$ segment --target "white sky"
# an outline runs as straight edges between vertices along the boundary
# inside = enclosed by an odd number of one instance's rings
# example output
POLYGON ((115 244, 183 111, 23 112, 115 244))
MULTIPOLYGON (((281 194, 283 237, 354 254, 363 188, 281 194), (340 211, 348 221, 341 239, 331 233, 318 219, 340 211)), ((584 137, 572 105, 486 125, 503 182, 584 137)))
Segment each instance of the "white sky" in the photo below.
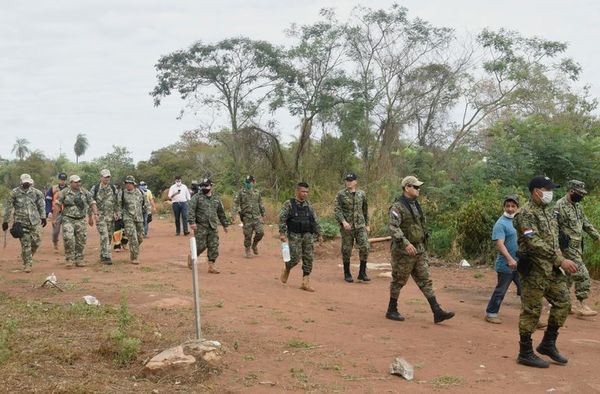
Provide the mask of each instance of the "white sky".
MULTIPOLYGON (((127 146, 136 161, 147 159, 152 151, 176 141, 180 133, 199 124, 190 113, 181 120, 176 119, 183 104, 176 95, 166 98, 160 107, 155 108, 148 93, 155 85, 154 64, 161 55, 186 47, 198 40, 213 42, 227 37, 243 35, 280 44, 286 40, 283 31, 292 23, 307 24, 317 20, 320 7, 335 8, 342 21, 358 2, 341 0, 223 0, 219 1, 197 0, 54 0, 24 1, 0 0, 0 157, 13 158, 11 150, 16 138, 28 138, 32 150, 38 149, 55 158, 61 150, 74 160, 73 147, 76 133, 87 133, 91 145, 83 160, 89 160, 111 151, 113 144, 127 146)), ((591 84, 594 97, 600 97, 600 75, 595 69, 600 63, 600 47, 597 42, 600 37, 600 2, 591 0, 504 0, 412 0, 397 2, 409 9, 411 17, 417 16, 436 25, 454 28, 458 34, 475 34, 484 27, 513 29, 528 35, 569 42, 569 54, 584 67, 582 82, 591 84)), ((373 0, 360 3, 373 8, 388 8, 394 1, 373 0)), ((296 133, 293 120, 283 118, 280 123, 284 134, 296 133)))

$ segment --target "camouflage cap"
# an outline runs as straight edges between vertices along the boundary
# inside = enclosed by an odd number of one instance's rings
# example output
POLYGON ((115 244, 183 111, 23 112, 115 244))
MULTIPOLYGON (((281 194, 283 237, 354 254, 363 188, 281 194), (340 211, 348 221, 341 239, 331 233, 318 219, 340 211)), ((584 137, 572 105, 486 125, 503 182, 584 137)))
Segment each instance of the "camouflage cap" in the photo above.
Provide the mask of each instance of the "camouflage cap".
POLYGON ((408 176, 402 179, 401 186, 403 188, 408 185, 420 186, 423 185, 424 182, 420 181, 414 176, 408 176))
POLYGON ((71 175, 69 178, 69 182, 80 182, 81 180, 81 178, 77 175, 71 175))
POLYGON ((503 204, 506 204, 506 202, 511 201, 515 203, 518 207, 520 205, 519 201, 519 197, 516 195, 507 195, 504 197, 503 204))
POLYGON ((128 175, 125 179, 125 183, 129 183, 136 184, 135 178, 131 175, 128 175))
POLYGON ((25 173, 20 176, 20 180, 21 184, 25 184, 25 183, 29 184, 33 184, 34 182, 32 178, 29 174, 28 174, 25 173))
POLYGON ((588 193, 585 189, 585 183, 581 181, 577 180, 569 180, 568 183, 568 189, 573 190, 579 194, 584 195, 588 193))
POLYGON ((100 171, 100 175, 103 177, 111 177, 111 174, 109 170, 108 169, 104 169, 100 171))

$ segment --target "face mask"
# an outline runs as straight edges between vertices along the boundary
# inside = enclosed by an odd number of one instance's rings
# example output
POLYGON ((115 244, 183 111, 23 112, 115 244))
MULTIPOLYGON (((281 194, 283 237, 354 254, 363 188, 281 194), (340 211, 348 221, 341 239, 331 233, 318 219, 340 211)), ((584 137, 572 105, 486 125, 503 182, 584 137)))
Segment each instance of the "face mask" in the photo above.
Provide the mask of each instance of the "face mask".
POLYGON ((245 182, 244 185, 245 188, 248 189, 248 190, 253 188, 253 184, 250 182, 245 182))
POLYGON ((182 182, 180 181, 176 181, 176 185, 179 186, 180 186, 182 182))
POLYGON ((140 189, 145 192, 147 190, 147 186, 145 185, 141 186, 140 185, 140 189))
POLYGON ((203 188, 201 189, 202 193, 206 195, 207 194, 211 191, 211 188, 203 188))
POLYGON ((30 188, 31 185, 28 183, 24 183, 23 185, 22 183, 22 188, 26 190, 30 188))
POLYGON ((582 201, 584 197, 581 195, 574 193, 571 196, 571 200, 576 203, 582 201))
POLYGON ((548 204, 552 202, 553 198, 553 191, 542 191, 542 197, 541 199, 543 204, 547 205, 548 204))
POLYGON ((506 212, 504 212, 503 215, 508 218, 511 219, 513 219, 515 215, 514 213, 512 214, 510 214, 506 212))

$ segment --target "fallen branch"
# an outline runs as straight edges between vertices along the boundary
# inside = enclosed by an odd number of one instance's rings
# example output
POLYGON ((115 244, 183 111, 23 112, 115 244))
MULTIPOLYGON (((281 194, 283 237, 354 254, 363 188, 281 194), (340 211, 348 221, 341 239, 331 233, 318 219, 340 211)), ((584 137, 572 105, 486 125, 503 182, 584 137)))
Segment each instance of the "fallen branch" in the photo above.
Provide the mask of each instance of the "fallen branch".
POLYGON ((374 243, 387 241, 391 240, 391 236, 387 236, 385 237, 371 238, 369 239, 369 243, 374 243))

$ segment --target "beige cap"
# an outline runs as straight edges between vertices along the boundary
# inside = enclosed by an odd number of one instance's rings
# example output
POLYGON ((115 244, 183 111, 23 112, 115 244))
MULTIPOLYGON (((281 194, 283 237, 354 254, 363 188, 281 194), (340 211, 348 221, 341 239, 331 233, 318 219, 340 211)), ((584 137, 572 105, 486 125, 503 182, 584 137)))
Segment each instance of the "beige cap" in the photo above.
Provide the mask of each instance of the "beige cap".
POLYGON ((24 183, 33 184, 34 182, 30 175, 25 173, 20 176, 21 185, 22 184, 26 184, 24 183))
POLYGON ((104 169, 100 171, 100 175, 103 177, 110 177, 111 175, 110 171, 108 169, 104 169))
POLYGON ((81 178, 77 175, 71 175, 69 178, 69 182, 80 182, 81 180, 81 178))
POLYGON ((402 179, 401 186, 403 188, 408 185, 420 186, 423 185, 423 182, 419 181, 415 176, 408 176, 402 179))

